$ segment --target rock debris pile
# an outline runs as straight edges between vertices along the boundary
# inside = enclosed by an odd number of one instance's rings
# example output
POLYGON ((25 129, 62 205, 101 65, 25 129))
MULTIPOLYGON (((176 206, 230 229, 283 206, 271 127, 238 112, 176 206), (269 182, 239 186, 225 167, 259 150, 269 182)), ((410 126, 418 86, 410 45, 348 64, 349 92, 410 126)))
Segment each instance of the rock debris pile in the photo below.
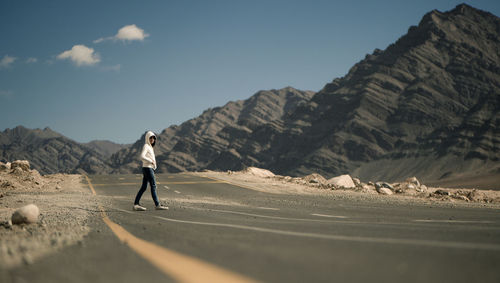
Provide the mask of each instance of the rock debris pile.
POLYGON ((496 203, 500 203, 500 192, 483 190, 467 189, 432 188, 423 184, 415 177, 408 178, 402 182, 389 183, 382 181, 375 182, 371 181, 366 183, 357 178, 354 178, 347 174, 327 179, 318 173, 314 173, 303 177, 296 177, 277 175, 268 170, 254 167, 250 167, 238 172, 230 171, 226 171, 230 175, 238 174, 245 175, 249 175, 281 182, 283 184, 295 184, 327 190, 346 190, 369 194, 390 195, 398 195, 422 198, 428 198, 446 201, 452 201, 456 200, 470 202, 496 203))

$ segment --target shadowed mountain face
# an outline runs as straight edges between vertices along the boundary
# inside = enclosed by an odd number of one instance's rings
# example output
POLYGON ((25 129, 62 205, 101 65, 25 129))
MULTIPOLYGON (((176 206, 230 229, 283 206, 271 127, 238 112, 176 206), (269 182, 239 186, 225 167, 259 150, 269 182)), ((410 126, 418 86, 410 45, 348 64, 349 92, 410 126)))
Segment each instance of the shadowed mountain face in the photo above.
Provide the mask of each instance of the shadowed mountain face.
POLYGON ((465 5, 458 5, 454 10, 444 13, 433 11, 425 15, 417 27, 410 27, 408 33, 384 51, 377 50, 353 67, 346 76, 329 83, 307 103, 285 118, 284 133, 270 124, 265 131, 272 132, 275 138, 264 143, 271 145, 269 149, 256 158, 262 160, 271 154, 275 159, 261 165, 279 173, 299 175, 317 171, 329 176, 350 172, 365 179, 382 178, 389 180, 415 175, 431 180, 458 174, 477 174, 484 170, 498 170, 500 154, 500 21, 498 17, 465 5))
POLYGON ((130 146, 130 144, 118 144, 110 141, 104 140, 95 140, 84 144, 82 144, 94 150, 98 153, 105 158, 109 158, 111 155, 124 148, 126 148, 130 146))
POLYGON ((32 168, 36 169, 42 174, 59 173, 57 172, 70 173, 109 173, 111 169, 104 160, 104 156, 89 148, 47 128, 42 130, 38 129, 32 130, 19 126, 13 129, 7 129, 3 132, 0 132, 0 159, 5 161, 24 160, 30 161, 32 168))
MULTIPOLYGON (((270 122, 281 123, 285 114, 293 112, 297 106, 308 101, 313 96, 314 92, 301 91, 288 87, 280 90, 261 91, 246 100, 230 102, 223 106, 207 110, 197 117, 185 122, 179 126, 171 126, 158 135, 158 146, 155 147, 155 151, 159 172, 175 172, 199 170, 206 168, 216 168, 229 167, 235 169, 242 168, 241 156, 228 146, 251 135, 254 130, 270 122), (234 159, 232 164, 227 164, 226 155, 234 159)), ((118 152, 111 157, 111 161, 117 172, 125 173, 130 172, 137 172, 140 168, 139 154, 145 141, 143 136, 133 146, 118 152)))

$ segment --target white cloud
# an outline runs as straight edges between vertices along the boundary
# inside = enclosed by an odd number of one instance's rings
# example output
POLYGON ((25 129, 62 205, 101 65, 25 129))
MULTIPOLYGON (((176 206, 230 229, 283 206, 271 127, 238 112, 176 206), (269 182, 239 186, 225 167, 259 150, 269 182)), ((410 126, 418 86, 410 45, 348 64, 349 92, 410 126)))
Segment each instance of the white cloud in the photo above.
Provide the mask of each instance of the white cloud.
POLYGON ((0 68, 6 68, 10 66, 10 65, 18 58, 14 57, 8 55, 5 55, 0 61, 0 68))
POLYGON ((99 39, 93 41, 94 43, 98 43, 102 42, 106 40, 111 40, 132 41, 142 41, 147 37, 150 35, 146 33, 145 34, 144 30, 138 27, 134 24, 130 25, 127 25, 119 29, 117 34, 115 36, 99 38, 99 39))
POLYGON ((94 65, 100 62, 100 57, 98 53, 95 53, 93 48, 86 47, 85 45, 74 45, 71 50, 65 51, 58 55, 57 54, 57 59, 69 59, 78 66, 89 66, 94 65))
POLYGON ((141 41, 145 39, 145 38, 149 36, 149 34, 146 34, 143 29, 139 28, 134 23, 133 25, 129 25, 125 26, 120 29, 115 37, 115 38, 126 41, 130 41, 137 40, 141 41))
POLYGON ((38 62, 38 59, 33 57, 30 57, 26 59, 26 63, 34 63, 38 62))

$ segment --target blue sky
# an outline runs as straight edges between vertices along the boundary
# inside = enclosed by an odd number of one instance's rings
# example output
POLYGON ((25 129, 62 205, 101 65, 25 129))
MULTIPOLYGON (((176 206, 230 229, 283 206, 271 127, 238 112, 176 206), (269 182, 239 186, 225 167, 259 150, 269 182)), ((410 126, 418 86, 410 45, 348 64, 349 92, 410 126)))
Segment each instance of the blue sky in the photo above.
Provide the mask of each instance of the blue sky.
MULTIPOLYGON (((135 142, 145 130, 160 131, 173 124, 179 124, 202 113, 207 108, 223 105, 230 100, 246 99, 261 89, 277 89, 288 86, 300 89, 317 91, 333 79, 345 75, 350 67, 376 48, 383 49, 406 33, 409 26, 417 24, 425 13, 434 9, 447 11, 464 1, 425 0, 419 1, 261 1, 257 0, 199 1, 41 1, 3 0, 0 4, 0 130, 21 125, 31 128, 49 127, 79 142, 102 139, 123 143, 135 142)), ((466 2, 470 5, 500 15, 500 5, 497 0, 466 2)))

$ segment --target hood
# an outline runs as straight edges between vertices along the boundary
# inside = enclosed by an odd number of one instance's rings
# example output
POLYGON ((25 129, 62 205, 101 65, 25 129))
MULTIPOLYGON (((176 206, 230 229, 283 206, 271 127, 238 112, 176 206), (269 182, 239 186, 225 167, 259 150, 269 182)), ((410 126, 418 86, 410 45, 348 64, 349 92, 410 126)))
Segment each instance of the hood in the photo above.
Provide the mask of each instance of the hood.
POLYGON ((155 136, 156 138, 156 136, 152 131, 148 131, 145 136, 145 143, 151 146, 151 143, 149 141, 150 137, 155 136))

